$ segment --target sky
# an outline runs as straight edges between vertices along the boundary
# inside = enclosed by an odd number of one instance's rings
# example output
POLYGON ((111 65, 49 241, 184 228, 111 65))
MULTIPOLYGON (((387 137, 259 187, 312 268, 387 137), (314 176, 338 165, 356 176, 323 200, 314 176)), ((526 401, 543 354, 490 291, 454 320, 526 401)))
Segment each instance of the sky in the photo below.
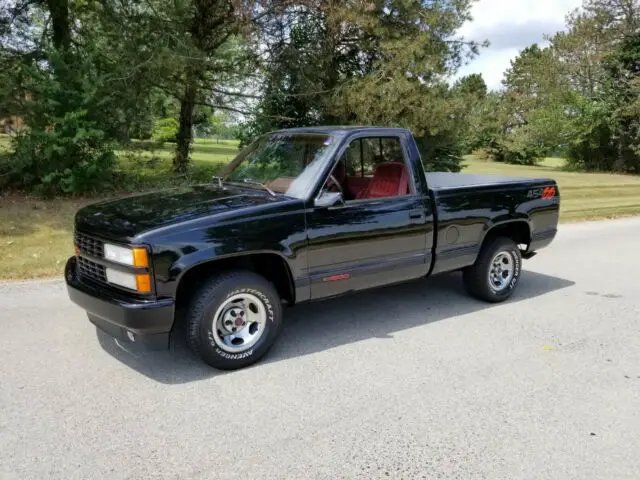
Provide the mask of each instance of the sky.
POLYGON ((467 65, 461 68, 456 77, 474 73, 481 73, 489 89, 498 89, 504 73, 510 65, 510 60, 514 59, 521 50, 533 43, 545 44, 543 36, 563 29, 565 25, 565 15, 582 4, 582 0, 479 0, 472 7, 472 21, 464 25, 460 33, 467 39, 481 41, 486 39, 492 44, 488 47, 480 49, 480 54, 467 65))

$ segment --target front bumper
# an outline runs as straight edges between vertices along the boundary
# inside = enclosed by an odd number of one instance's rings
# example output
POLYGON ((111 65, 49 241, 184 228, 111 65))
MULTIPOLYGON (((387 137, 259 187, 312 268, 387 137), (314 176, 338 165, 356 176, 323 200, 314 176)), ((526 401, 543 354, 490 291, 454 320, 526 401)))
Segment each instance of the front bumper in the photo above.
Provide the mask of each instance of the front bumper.
POLYGON ((170 332, 174 322, 174 299, 166 299, 151 301, 137 301, 116 295, 83 282, 76 276, 76 257, 71 257, 68 261, 65 268, 65 278, 70 299, 87 312, 90 321, 99 328, 120 341, 126 343, 134 343, 151 349, 168 348, 170 332))

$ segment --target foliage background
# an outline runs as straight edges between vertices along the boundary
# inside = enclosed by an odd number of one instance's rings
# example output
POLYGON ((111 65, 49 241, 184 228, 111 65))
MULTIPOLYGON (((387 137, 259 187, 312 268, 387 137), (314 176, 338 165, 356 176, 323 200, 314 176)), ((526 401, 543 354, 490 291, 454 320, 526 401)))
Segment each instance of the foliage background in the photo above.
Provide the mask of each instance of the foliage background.
POLYGON ((169 141, 173 146, 171 182, 182 182, 194 177, 193 146, 196 137, 237 138, 242 146, 260 134, 278 128, 326 124, 405 126, 414 132, 427 169, 460 171, 463 155, 474 151, 477 157, 505 163, 533 165, 550 154, 567 156, 569 169, 640 174, 640 0, 587 0, 566 18, 566 30, 551 35, 547 46, 532 45, 523 50, 505 73, 502 90, 489 92, 480 74, 452 80, 461 66, 480 53, 485 44, 468 41, 457 33, 468 19, 473 0, 217 0, 11 0, 0 4, 0 116, 12 138, 10 151, 0 156, 0 187, 48 194, 96 193, 123 187, 122 165, 143 168, 149 161, 140 157, 141 140, 151 150, 169 141))

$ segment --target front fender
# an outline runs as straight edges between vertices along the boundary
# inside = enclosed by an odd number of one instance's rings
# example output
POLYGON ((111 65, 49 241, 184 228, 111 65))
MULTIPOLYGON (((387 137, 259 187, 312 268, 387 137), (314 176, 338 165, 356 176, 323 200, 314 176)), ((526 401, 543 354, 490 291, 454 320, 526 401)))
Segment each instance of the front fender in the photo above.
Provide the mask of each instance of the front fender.
POLYGON ((153 256, 156 284, 156 290, 159 296, 175 297, 180 281, 191 270, 206 263, 230 260, 261 254, 276 255, 283 260, 291 273, 291 263, 282 252, 270 249, 258 250, 240 250, 236 248, 223 248, 219 246, 211 246, 201 249, 187 249, 179 253, 174 249, 161 251, 153 256))

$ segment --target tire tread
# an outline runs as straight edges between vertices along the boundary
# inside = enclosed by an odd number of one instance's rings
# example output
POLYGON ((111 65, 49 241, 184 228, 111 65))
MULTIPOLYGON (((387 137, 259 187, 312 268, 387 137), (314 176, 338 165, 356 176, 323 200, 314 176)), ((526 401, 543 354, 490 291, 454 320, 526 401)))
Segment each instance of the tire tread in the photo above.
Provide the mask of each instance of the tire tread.
MULTIPOLYGON (((279 297, 273 284, 263 277, 249 270, 229 270, 215 275, 208 279, 194 294, 191 300, 187 315, 186 335, 189 348, 201 359, 210 364, 212 363, 207 360, 207 355, 203 350, 200 336, 201 320, 205 311, 211 301, 211 297, 217 294, 217 291, 230 282, 234 282, 240 280, 245 283, 256 283, 261 284, 265 289, 269 290, 268 294, 279 301, 279 297)), ((227 367, 215 365, 215 367, 220 369, 233 368, 241 368, 239 367, 227 367)))
POLYGON ((491 290, 486 279, 488 267, 488 264, 496 253, 501 250, 512 249, 518 252, 520 267, 520 271, 522 260, 517 245, 511 238, 501 236, 497 236, 490 239, 482 248, 475 263, 471 266, 466 268, 463 273, 463 280, 465 288, 470 295, 481 300, 493 303, 504 301, 512 294, 516 287, 501 294, 497 294, 491 290))

